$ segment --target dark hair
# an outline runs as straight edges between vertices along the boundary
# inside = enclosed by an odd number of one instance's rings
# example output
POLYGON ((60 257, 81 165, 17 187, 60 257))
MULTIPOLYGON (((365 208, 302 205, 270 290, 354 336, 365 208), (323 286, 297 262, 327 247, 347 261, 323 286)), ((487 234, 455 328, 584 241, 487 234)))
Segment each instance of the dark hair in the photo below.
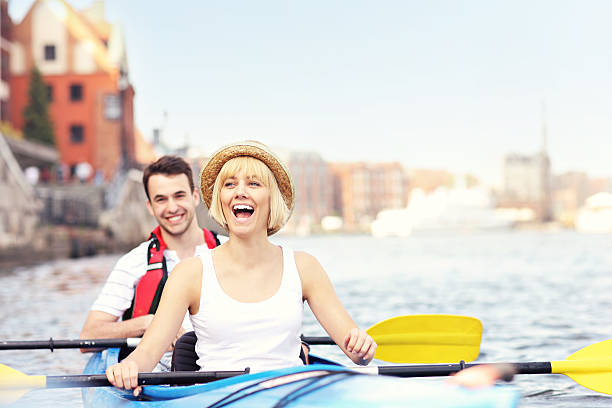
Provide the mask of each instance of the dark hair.
POLYGON ((156 174, 171 175, 176 175, 185 174, 187 177, 191 191, 193 192, 195 188, 191 166, 183 159, 177 156, 164 155, 144 169, 143 176, 143 185, 148 199, 150 200, 148 186, 148 181, 151 176, 156 174))

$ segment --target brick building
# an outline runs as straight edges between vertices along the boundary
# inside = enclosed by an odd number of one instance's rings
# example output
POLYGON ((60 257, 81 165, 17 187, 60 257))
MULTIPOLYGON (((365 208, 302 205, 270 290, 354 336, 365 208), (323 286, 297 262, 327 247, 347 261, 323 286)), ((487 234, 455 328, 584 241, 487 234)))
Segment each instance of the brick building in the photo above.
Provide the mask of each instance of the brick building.
POLYGON ((10 49, 11 31, 12 25, 8 13, 8 0, 0 0, 0 122, 9 121, 9 115, 10 85, 9 86, 10 74, 9 66, 10 58, 10 49))
POLYGON ((406 206, 409 192, 409 180, 402 166, 398 163, 343 163, 332 165, 332 171, 335 177, 336 193, 335 205, 343 217, 346 229, 351 230, 367 230, 370 224, 381 210, 386 209, 401 208, 406 206))
POLYGON ((121 29, 104 20, 104 1, 97 1, 87 10, 76 12, 65 0, 36 0, 20 23, 13 25, 10 64, 11 68, 10 89, 11 96, 10 115, 13 126, 23 130, 24 122, 22 113, 28 102, 28 94, 30 73, 34 66, 39 69, 47 86, 50 101, 49 112, 54 125, 56 146, 59 152, 61 162, 67 165, 72 175, 78 163, 85 162, 109 180, 119 168, 123 159, 128 165, 135 161, 135 133, 133 115, 133 105, 134 91, 129 81, 126 53, 121 29))

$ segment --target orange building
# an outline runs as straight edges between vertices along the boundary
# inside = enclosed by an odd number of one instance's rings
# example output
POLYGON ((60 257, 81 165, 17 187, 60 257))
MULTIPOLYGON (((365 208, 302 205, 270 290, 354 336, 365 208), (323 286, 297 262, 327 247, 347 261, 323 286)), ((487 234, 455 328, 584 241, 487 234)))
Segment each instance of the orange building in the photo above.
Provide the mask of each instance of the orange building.
POLYGON ((409 180, 401 164, 397 163, 340 163, 332 165, 332 171, 336 179, 336 196, 334 201, 345 222, 345 227, 349 230, 366 230, 379 212, 384 209, 401 208, 407 205, 409 190, 409 180))
POLYGON ((126 53, 121 29, 104 21, 104 1, 97 1, 87 10, 77 12, 63 0, 36 0, 22 21, 13 27, 11 50, 10 111, 12 126, 22 130, 24 126, 23 111, 27 104, 30 74, 34 66, 39 69, 47 86, 50 103, 49 110, 54 126, 56 146, 59 152, 61 162, 69 166, 72 175, 78 163, 87 163, 107 179, 111 178, 119 168, 123 158, 128 165, 135 162, 135 134, 133 112, 134 91, 129 82, 126 53))
POLYGON ((0 0, 0 122, 9 121, 9 115, 10 85, 9 86, 10 74, 9 68, 11 27, 11 23, 8 12, 8 0, 0 0))

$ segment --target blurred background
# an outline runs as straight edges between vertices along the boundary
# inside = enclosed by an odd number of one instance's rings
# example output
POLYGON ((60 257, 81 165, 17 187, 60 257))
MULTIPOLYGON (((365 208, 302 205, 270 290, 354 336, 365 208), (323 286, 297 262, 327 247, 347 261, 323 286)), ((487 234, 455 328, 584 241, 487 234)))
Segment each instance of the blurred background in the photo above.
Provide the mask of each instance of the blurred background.
MULTIPOLYGON (((612 30, 605 17, 612 6, 607 2, 544 1, 494 2, 477 1, 381 2, 247 3, 72 0, 1 0, 0 175, 0 259, 11 258, 19 249, 35 257, 80 256, 128 248, 142 239, 154 224, 144 209, 139 169, 163 154, 179 154, 192 162, 196 175, 201 162, 218 147, 234 140, 257 139, 278 150, 291 168, 298 192, 295 212, 284 234, 347 232, 386 236, 407 235, 421 231, 525 228, 612 232, 612 186, 610 175, 612 90, 608 41, 612 30)), ((201 223, 210 223, 202 210, 201 223)))

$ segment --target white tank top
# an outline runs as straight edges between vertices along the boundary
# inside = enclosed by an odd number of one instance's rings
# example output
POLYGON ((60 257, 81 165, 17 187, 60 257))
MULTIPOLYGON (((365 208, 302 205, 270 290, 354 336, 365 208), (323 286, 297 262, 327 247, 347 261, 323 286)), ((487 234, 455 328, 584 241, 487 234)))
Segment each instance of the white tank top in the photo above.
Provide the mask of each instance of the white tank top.
POLYGON ((212 259, 212 251, 205 251, 199 255, 203 265, 200 304, 198 313, 190 316, 197 337, 196 350, 198 357, 197 363, 201 370, 242 370, 248 367, 255 372, 294 366, 303 364, 299 357, 301 346, 300 335, 302 328, 303 311, 302 286, 292 250, 281 247, 283 256, 283 271, 280 287, 276 293, 264 301, 246 303, 235 300, 225 293, 218 282, 212 259))

